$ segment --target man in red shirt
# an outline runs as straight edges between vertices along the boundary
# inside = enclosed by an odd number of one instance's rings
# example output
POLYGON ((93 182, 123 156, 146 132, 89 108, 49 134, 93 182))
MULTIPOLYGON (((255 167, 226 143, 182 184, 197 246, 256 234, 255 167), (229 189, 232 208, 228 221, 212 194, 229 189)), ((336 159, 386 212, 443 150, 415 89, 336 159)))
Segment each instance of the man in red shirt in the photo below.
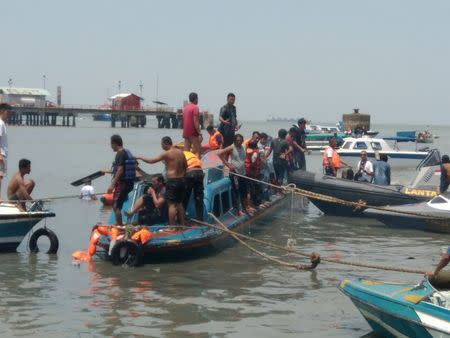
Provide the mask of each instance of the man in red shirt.
POLYGON ((200 146, 202 139, 200 128, 199 118, 198 97, 197 93, 193 92, 189 94, 189 103, 183 109, 183 127, 184 149, 186 151, 190 151, 200 158, 200 146))

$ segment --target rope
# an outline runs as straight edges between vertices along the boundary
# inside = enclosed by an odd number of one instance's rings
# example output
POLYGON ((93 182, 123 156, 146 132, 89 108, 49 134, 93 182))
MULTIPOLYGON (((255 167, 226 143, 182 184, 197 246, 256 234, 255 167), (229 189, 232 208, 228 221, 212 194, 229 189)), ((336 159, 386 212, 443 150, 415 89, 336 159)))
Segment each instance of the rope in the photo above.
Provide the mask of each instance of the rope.
MULTIPOLYGON (((415 212, 405 211, 396 211, 390 210, 383 206, 376 206, 368 205, 365 201, 361 200, 357 201, 357 202, 345 200, 327 195, 316 193, 306 190, 301 189, 290 184, 284 186, 280 186, 276 185, 233 172, 230 171, 229 174, 244 178, 258 183, 267 185, 274 188, 282 190, 286 193, 295 193, 293 194, 304 196, 309 198, 342 205, 349 207, 353 207, 355 211, 362 209, 369 208, 385 211, 408 215, 416 216, 434 220, 448 222, 450 217, 440 216, 436 216, 419 213, 415 212)), ((218 170, 223 170, 218 167, 213 167, 218 170)))
MULTIPOLYGON (((242 243, 242 239, 248 240, 294 254, 312 259, 320 256, 315 253, 306 253, 289 247, 285 247, 277 244, 254 238, 231 230, 225 227, 219 227, 215 225, 209 223, 194 219, 192 221, 205 226, 228 233, 234 237, 238 237, 240 242, 242 243)), ((348 261, 330 258, 326 258, 320 257, 320 261, 324 262, 367 268, 390 271, 419 274, 423 275, 426 271, 416 269, 402 268, 387 266, 373 264, 362 262, 358 262, 348 261)), ((214 215, 210 213, 210 215, 216 222, 220 223, 214 215)))
MULTIPOLYGON (((48 202, 63 199, 80 198, 80 194, 75 194, 77 195, 67 195, 57 196, 44 198, 25 200, 1 200, 0 202, 3 203, 8 203, 13 204, 31 202, 39 202, 37 201, 48 202)), ((91 194, 97 196, 101 196, 105 194, 106 193, 97 193, 95 194, 91 194)))
MULTIPOLYGON (((286 262, 274 257, 272 257, 254 248, 247 243, 242 240, 239 236, 237 236, 235 232, 229 231, 230 235, 251 251, 262 257, 271 261, 279 264, 283 266, 290 267, 294 268, 298 270, 311 270, 315 268, 320 262, 320 256, 314 253, 310 255, 311 259, 311 265, 305 265, 286 262)), ((217 228, 227 232, 228 229, 226 227, 213 213, 207 213, 220 225, 220 229, 218 226, 217 228)))

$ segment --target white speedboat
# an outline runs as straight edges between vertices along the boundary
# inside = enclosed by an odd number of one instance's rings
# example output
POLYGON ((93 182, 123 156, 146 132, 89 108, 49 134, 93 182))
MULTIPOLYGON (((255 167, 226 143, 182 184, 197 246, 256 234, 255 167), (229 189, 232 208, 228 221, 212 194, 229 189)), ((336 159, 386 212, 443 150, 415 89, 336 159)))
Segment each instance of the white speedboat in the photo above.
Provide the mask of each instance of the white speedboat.
POLYGON ((361 151, 366 151, 369 158, 375 158, 375 153, 386 154, 389 159, 406 160, 422 160, 428 155, 429 151, 406 150, 394 149, 383 139, 379 138, 372 138, 365 136, 367 137, 355 138, 346 138, 341 148, 337 150, 340 156, 344 158, 359 158, 361 151))

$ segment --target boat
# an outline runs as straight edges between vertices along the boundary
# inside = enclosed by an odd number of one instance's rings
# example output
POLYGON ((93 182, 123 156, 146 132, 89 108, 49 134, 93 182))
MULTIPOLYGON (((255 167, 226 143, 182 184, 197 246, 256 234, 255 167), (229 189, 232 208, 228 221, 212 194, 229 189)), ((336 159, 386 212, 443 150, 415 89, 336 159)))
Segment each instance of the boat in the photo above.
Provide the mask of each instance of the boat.
MULTIPOLYGON (((42 209, 42 203, 36 200, 27 211, 22 211, 14 204, 4 202, 0 203, 0 252, 12 252, 16 251, 26 235, 32 230, 35 225, 45 218, 54 217, 55 213, 42 209)), ((38 251, 37 241, 39 237, 46 236, 50 241, 50 247, 47 253, 56 253, 59 245, 57 237, 54 232, 46 227, 38 229, 36 229, 31 236, 28 244, 30 251, 38 251)))
POLYGON ((429 151, 407 150, 399 150, 396 145, 394 150, 385 140, 385 138, 372 138, 364 135, 363 137, 357 138, 350 137, 345 139, 341 148, 337 150, 342 159, 351 158, 359 157, 362 150, 366 151, 368 158, 375 158, 376 153, 382 154, 386 154, 390 160, 396 160, 390 162, 391 166, 412 164, 427 157, 429 151))
POLYGON ((428 131, 430 130, 425 130, 417 132, 416 139, 417 142, 420 143, 433 143, 435 138, 431 132, 428 131))
POLYGON ((433 197, 430 201, 426 202, 402 205, 394 206, 388 206, 384 207, 384 210, 373 209, 371 208, 364 210, 364 214, 381 222, 391 227, 412 228, 435 232, 446 233, 450 233, 450 193, 446 193, 433 197))
POLYGON ((424 279, 418 284, 384 282, 362 278, 354 280, 342 280, 338 287, 345 295, 349 297, 374 331, 378 334, 385 337, 450 337, 450 296, 448 275, 442 278, 440 273, 436 279, 424 279))
MULTIPOLYGON (((191 222, 186 226, 167 226, 167 224, 160 224, 142 225, 151 234, 150 239, 143 245, 131 240, 117 241, 112 248, 110 258, 113 264, 127 264, 133 266, 139 265, 143 262, 153 262, 184 259, 206 254, 222 249, 231 243, 229 233, 195 222, 191 222)), ((210 151, 202 157, 204 173, 205 191, 204 201, 205 213, 203 222, 216 223, 207 213, 211 213, 221 221, 231 231, 241 231, 252 222, 274 211, 283 205, 284 195, 276 194, 271 196, 269 204, 266 208, 257 208, 253 215, 245 214, 241 216, 237 216, 232 206, 231 184, 229 178, 223 174, 223 166, 215 151, 210 151)), ((146 189, 146 182, 137 182, 134 187, 123 207, 122 212, 125 220, 125 211, 130 209, 146 189)), ((107 258, 111 241, 110 235, 102 234, 97 243, 99 256, 107 258)), ((192 196, 187 208, 188 219, 195 215, 195 208, 192 196)), ((129 222, 133 224, 137 223, 138 215, 133 215, 129 222)), ((109 219, 108 224, 115 224, 114 212, 109 219)))
POLYGON ((336 137, 338 140, 338 145, 343 143, 344 138, 348 137, 349 136, 345 133, 341 132, 332 133, 325 132, 321 133, 307 133, 305 139, 306 145, 308 149, 308 150, 317 151, 323 150, 325 147, 329 145, 329 141, 332 137, 336 137))
POLYGON ((107 113, 99 113, 97 114, 93 114, 93 120, 96 121, 111 121, 111 114, 107 113))
MULTIPOLYGON (((399 185, 377 185, 365 182, 361 182, 314 173, 306 171, 298 170, 289 174, 289 182, 304 190, 351 202, 357 202, 364 203, 369 206, 399 205, 424 202, 429 200, 438 194, 440 173, 440 156, 439 151, 433 150, 429 154, 417 167, 417 175, 411 184, 407 186, 399 185)), ((309 198, 314 205, 326 214, 330 214, 344 216, 363 216, 364 207, 356 208, 352 205, 345 205, 339 204, 333 201, 324 200, 319 197, 315 198, 309 198)))

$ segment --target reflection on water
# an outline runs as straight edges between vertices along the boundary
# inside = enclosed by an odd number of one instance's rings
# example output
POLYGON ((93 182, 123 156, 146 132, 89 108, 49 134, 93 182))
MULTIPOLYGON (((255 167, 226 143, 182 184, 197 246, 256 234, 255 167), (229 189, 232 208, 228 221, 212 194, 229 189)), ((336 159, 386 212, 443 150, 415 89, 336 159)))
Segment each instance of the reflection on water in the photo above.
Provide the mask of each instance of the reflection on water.
MULTIPOLYGON (((73 251, 87 248, 89 234, 94 223, 107 221, 110 209, 101 207, 101 202, 87 202, 73 199, 57 201, 50 206, 57 215, 47 223, 59 236, 60 250, 57 255, 29 254, 23 244, 17 254, 2 254, 2 268, 0 272, 0 336, 67 337, 115 336, 220 337, 362 337, 369 337, 370 328, 351 302, 336 289, 340 279, 362 277, 417 283, 421 276, 322 263, 314 272, 297 271, 274 265, 255 256, 238 243, 213 256, 182 262, 148 265, 134 269, 113 266, 108 262, 97 260, 89 264, 73 265, 70 257, 73 251)), ((439 259, 440 247, 447 245, 448 237, 414 230, 390 229, 372 220, 325 216, 311 204, 303 205, 297 198, 292 209, 290 204, 272 216, 259 220, 246 229, 247 233, 260 239, 284 245, 291 239, 295 240, 295 248, 305 252, 319 252, 322 256, 380 264, 426 269, 439 259)), ((79 193, 68 183, 109 164, 113 156, 107 141, 112 132, 109 128, 91 127, 87 128, 45 128, 45 133, 31 134, 40 128, 10 128, 11 142, 14 147, 12 158, 32 154, 33 176, 38 183, 36 196, 53 196, 79 193), (53 153, 49 154, 43 146, 60 138, 71 142, 71 154, 67 154, 67 146, 55 144, 53 153), (73 161, 74 154, 84 154, 83 162, 73 161), (48 175, 48 166, 56 173, 48 175)), ((151 155, 159 152, 157 139, 166 133, 176 139, 177 130, 150 130, 145 128, 119 131, 136 154, 151 155)), ((305 258, 279 252, 275 249, 259 245, 258 249, 287 261, 306 263, 305 258)), ((393 172, 394 182, 410 182, 414 169, 393 172)), ((321 156, 309 156, 308 167, 313 171, 320 167, 321 156)), ((106 177, 94 181, 96 192, 104 191, 109 183, 106 177)), ((159 166, 148 166, 147 171, 159 170, 159 166)), ((262 124, 251 129, 268 128, 262 124)), ((445 131, 438 133, 443 140, 445 131)))

